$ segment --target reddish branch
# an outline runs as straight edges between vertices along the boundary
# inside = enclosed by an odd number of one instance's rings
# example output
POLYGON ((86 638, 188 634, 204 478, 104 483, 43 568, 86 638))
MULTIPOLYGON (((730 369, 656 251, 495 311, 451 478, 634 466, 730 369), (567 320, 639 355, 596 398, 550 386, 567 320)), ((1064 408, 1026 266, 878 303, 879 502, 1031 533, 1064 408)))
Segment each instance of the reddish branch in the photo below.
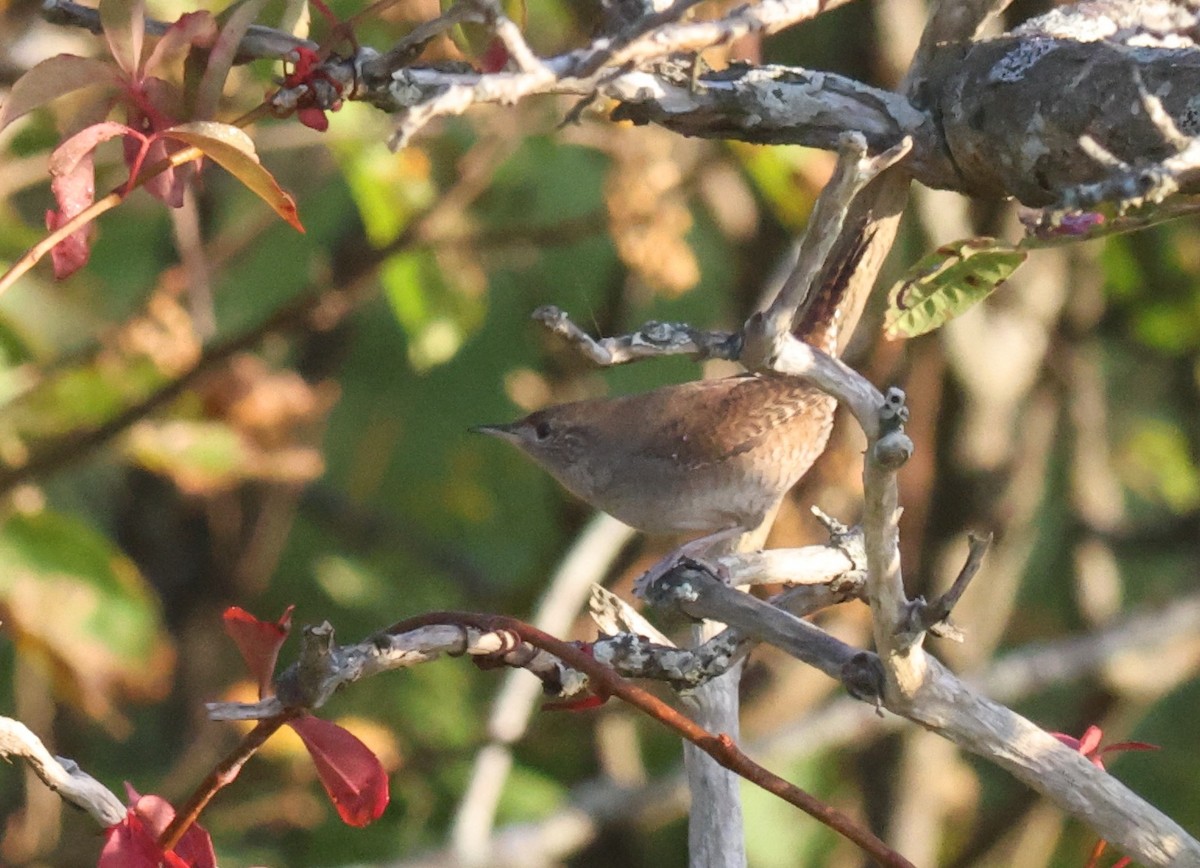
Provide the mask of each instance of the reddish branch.
POLYGON ((829 806, 750 759, 727 735, 710 733, 655 696, 629 682, 607 666, 597 661, 578 645, 563 641, 517 619, 501 616, 449 611, 429 613, 404 620, 386 629, 385 633, 398 635, 421 627, 446 624, 468 626, 487 631, 508 631, 518 636, 526 643, 552 654, 589 677, 594 693, 618 697, 673 730, 705 752, 723 766, 795 806, 851 841, 882 865, 892 868, 915 868, 911 863, 845 814, 829 806))
POLYGON ((259 721, 232 752, 208 774, 184 805, 179 809, 157 842, 162 852, 167 853, 173 850, 189 827, 196 821, 203 810, 219 790, 235 780, 242 767, 277 730, 289 721, 305 714, 305 709, 291 708, 273 717, 259 721))

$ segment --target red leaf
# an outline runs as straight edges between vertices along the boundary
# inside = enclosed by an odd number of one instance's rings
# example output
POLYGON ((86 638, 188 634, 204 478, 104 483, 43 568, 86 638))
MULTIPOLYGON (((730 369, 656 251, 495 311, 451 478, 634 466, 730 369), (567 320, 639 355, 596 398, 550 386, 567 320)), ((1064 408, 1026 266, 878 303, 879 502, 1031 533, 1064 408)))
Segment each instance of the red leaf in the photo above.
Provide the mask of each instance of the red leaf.
POLYGON ((88 87, 97 86, 118 87, 119 81, 116 70, 112 65, 104 61, 67 54, 59 54, 37 64, 15 82, 0 111, 0 130, 19 117, 65 94, 88 87))
MULTIPOLYGON (((94 231, 93 225, 89 223, 69 235, 52 248, 51 256, 55 278, 60 280, 70 276, 88 261, 90 254, 90 245, 94 231)), ((51 231, 55 231, 69 219, 66 215, 53 211, 47 211, 45 217, 46 228, 51 231)))
POLYGON ((193 868, 216 868, 215 854, 210 835, 204 828, 197 823, 192 823, 186 830, 170 854, 165 854, 169 857, 173 854, 181 860, 183 865, 193 868))
POLYGON ((98 862, 98 868, 157 868, 163 864, 171 868, 215 868, 216 862, 210 836, 199 824, 191 825, 171 852, 163 853, 156 841, 176 814, 171 805, 163 799, 154 795, 140 796, 127 784, 131 808, 123 821, 106 830, 106 841, 98 862))
MULTIPOLYGON (((175 167, 170 167, 148 179, 141 185, 149 194, 169 207, 178 208, 182 206, 186 185, 193 175, 194 163, 175 167)), ((153 166, 166 159, 174 152, 180 150, 178 145, 168 143, 161 137, 155 135, 143 152, 127 147, 125 157, 130 169, 131 179, 135 178, 144 166, 153 166)))
POLYGON ((1143 742, 1133 741, 1116 743, 1101 747, 1100 743, 1104 734, 1100 728, 1093 725, 1087 728, 1081 738, 1077 739, 1063 733, 1050 733, 1064 744, 1080 753, 1098 768, 1105 770, 1102 757, 1106 754, 1127 751, 1147 751, 1158 750, 1159 746, 1143 742))
POLYGON ((98 145, 105 141, 121 136, 135 136, 141 138, 141 134, 127 126, 116 122, 106 121, 89 126, 62 142, 51 154, 49 166, 51 173, 56 176, 70 174, 83 158, 90 155, 98 145))
POLYGON ((1080 742, 1078 738, 1064 733, 1056 732, 1052 732, 1051 735, 1065 745, 1073 750, 1079 751, 1080 746, 1080 742))
POLYGON ((155 868, 162 859, 162 855, 153 836, 146 830, 138 817, 130 811, 121 822, 108 828, 105 833, 105 842, 97 864, 98 868, 155 868))
POLYGON ((1089 856, 1088 862, 1086 863, 1085 868, 1097 868, 1100 859, 1106 850, 1108 842, 1103 839, 1099 839, 1095 844, 1089 856))
POLYGON ((214 17, 207 11, 185 13, 171 25, 159 40, 150 54, 145 65, 145 72, 151 73, 178 60, 186 50, 192 47, 210 48, 219 31, 214 17))
MULTIPOLYGON (((96 146, 102 142, 119 136, 138 135, 125 125, 112 122, 103 122, 86 128, 59 145, 51 155, 49 167, 52 175, 51 189, 60 210, 46 213, 46 228, 53 231, 89 207, 94 201, 95 187, 93 153, 96 146)), ((93 228, 90 224, 77 230, 55 246, 51 252, 55 276, 62 280, 84 265, 88 259, 93 228)))
POLYGON ((349 825, 361 827, 369 824, 381 815, 389 800, 387 776, 379 760, 370 749, 352 734, 340 726, 316 717, 307 715, 288 722, 302 740, 312 757, 319 776, 342 820, 349 825))
POLYGON ((329 126, 329 121, 324 111, 315 107, 305 107, 297 110, 296 115, 298 120, 304 125, 318 132, 323 132, 327 130, 329 126))
POLYGON ((1098 726, 1091 725, 1085 731, 1080 740, 1078 749, 1080 753, 1090 758, 1099 746, 1103 736, 1102 730, 1098 726))
POLYGON ((127 94, 128 111, 126 123, 146 134, 162 131, 174 125, 175 119, 183 110, 179 88, 156 76, 146 76, 136 88, 131 88, 127 94))
POLYGON ((493 37, 482 54, 479 60, 481 71, 487 73, 494 73, 502 71, 507 65, 509 58, 509 54, 505 45, 499 38, 493 37))
POLYGON ((291 614, 295 606, 289 606, 275 623, 260 621, 239 607, 230 607, 224 612, 223 617, 225 631, 236 644, 251 674, 258 681, 260 697, 268 695, 278 653, 290 630, 291 614))
POLYGON ((102 0, 99 4, 99 13, 104 34, 117 65, 133 80, 140 78, 140 66, 145 28, 145 12, 143 0, 102 0))

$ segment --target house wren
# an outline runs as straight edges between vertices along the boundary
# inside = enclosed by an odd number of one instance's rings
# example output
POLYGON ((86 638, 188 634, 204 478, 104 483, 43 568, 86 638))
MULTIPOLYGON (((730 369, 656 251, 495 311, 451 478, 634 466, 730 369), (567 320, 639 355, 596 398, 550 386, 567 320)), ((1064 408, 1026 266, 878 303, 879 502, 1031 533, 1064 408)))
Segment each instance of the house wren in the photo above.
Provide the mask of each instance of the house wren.
MULTIPOLYGON (((629 525, 652 535, 715 535, 723 531, 752 530, 765 520, 821 453, 831 432, 835 399, 796 378, 769 372, 670 385, 640 394, 567 403, 540 410, 514 423, 479 427, 473 430, 501 437, 521 449, 575 495, 629 525)), ((872 238, 865 228, 824 279, 796 321, 795 336, 830 353, 838 354, 861 311, 871 280, 855 280, 854 273, 872 238)))
POLYGON ((636 395, 580 401, 546 408, 508 425, 483 426, 475 430, 505 438, 530 456, 573 494, 625 523, 652 535, 709 534, 731 528, 753 529, 766 517, 822 452, 832 425, 834 400, 797 379, 779 375, 753 374, 667 386, 636 395))

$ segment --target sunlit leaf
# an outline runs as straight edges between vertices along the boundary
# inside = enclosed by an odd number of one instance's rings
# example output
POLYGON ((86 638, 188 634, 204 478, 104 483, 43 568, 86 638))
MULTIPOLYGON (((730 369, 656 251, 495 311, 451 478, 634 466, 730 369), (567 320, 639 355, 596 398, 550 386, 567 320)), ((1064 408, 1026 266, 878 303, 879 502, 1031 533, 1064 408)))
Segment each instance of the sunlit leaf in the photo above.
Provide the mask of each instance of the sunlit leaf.
POLYGON ((261 447, 242 432, 221 421, 176 419, 159 422, 142 422, 131 431, 126 448, 129 455, 143 467, 168 477, 186 493, 207 494, 231 489, 247 480, 267 480, 289 483, 305 483, 319 476, 324 466, 319 452, 308 445, 279 445, 270 449, 261 447))
POLYGON ((728 142, 728 148, 774 215, 784 226, 792 230, 802 229, 807 223, 818 189, 825 181, 817 179, 828 176, 829 155, 796 146, 765 146, 739 142, 728 142))
MULTIPOLYGON (((392 242, 417 213, 436 199, 437 191, 432 179, 432 165, 428 154, 417 145, 392 154, 383 142, 381 134, 380 141, 350 148, 341 142, 334 142, 334 152, 363 222, 369 241, 376 246, 383 246, 392 242)), ((364 115, 362 106, 353 102, 342 111, 349 126, 370 125, 373 119, 364 115)))
POLYGON ((145 27, 145 13, 144 0, 100 0, 99 11, 102 28, 114 59, 120 68, 132 79, 139 77, 145 27))
POLYGON ((1027 252, 1004 242, 989 238, 978 238, 944 245, 922 259, 890 290, 888 308, 885 318, 885 332, 888 338, 912 337, 932 331, 962 313, 987 296, 1006 280, 1027 257, 1027 252))
POLYGON ((502 7, 506 15, 513 21, 523 30, 527 27, 528 21, 528 5, 527 0, 503 0, 502 7))
POLYGON ((116 69, 110 64, 104 61, 67 54, 61 54, 41 61, 17 80, 0 110, 0 129, 27 113, 61 96, 84 88, 102 86, 114 88, 119 84, 116 69))
POLYGON ((147 422, 136 426, 131 432, 127 446, 128 454, 141 466, 171 478, 184 490, 194 494, 230 488, 242 479, 242 469, 246 461, 245 446, 240 435, 227 425, 214 421, 169 420, 158 424, 147 422))
POLYGON ((197 121, 176 126, 164 131, 162 135, 197 147, 207 156, 227 170, 271 207, 281 217, 300 232, 304 231, 299 219, 295 203, 291 196, 280 188, 272 175, 259 163, 253 142, 244 131, 231 125, 207 121, 197 121))
POLYGON ((157 599, 134 565, 110 541, 74 518, 45 510, 34 514, 17 513, 9 516, 0 529, 0 604, 3 608, 5 627, 25 653, 39 654, 50 661, 58 689, 97 719, 113 719, 115 701, 123 694, 146 698, 159 696, 167 689, 172 657, 163 631, 157 599))

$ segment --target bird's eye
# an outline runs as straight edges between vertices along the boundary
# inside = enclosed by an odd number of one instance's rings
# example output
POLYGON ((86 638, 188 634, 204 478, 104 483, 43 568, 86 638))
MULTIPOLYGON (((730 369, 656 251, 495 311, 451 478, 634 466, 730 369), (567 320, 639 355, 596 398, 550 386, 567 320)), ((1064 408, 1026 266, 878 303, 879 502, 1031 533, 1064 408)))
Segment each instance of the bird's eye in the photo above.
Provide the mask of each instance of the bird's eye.
POLYGON ((552 431, 550 423, 546 421, 541 421, 535 427, 534 432, 536 437, 539 441, 547 439, 551 435, 552 431))

